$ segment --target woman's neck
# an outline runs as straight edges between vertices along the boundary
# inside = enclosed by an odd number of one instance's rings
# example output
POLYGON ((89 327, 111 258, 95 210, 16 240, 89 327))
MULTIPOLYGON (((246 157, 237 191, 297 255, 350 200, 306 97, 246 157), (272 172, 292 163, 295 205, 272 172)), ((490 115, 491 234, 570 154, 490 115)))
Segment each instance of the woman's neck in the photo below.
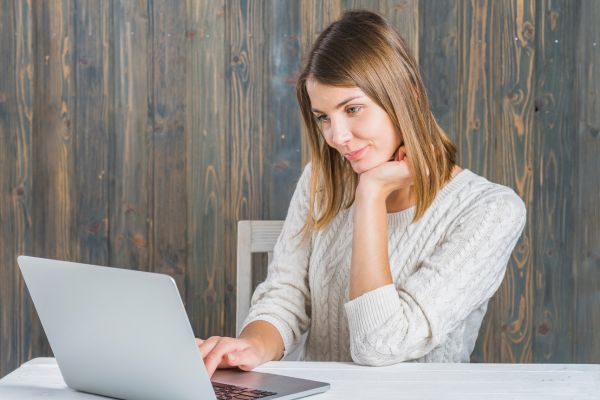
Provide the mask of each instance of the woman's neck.
POLYGON ((414 188, 414 186, 409 186, 409 187, 397 190, 391 193, 386 200, 386 208, 388 213, 393 213, 405 210, 415 205, 416 205, 416 198, 414 188))
MULTIPOLYGON (((391 193, 386 200, 386 205, 387 213, 393 213, 403 211, 412 207, 416 205, 416 197, 415 193, 414 186, 409 186, 409 187, 400 189, 391 193)), ((455 164, 451 174, 451 179, 455 176, 462 171, 462 168, 455 164)))

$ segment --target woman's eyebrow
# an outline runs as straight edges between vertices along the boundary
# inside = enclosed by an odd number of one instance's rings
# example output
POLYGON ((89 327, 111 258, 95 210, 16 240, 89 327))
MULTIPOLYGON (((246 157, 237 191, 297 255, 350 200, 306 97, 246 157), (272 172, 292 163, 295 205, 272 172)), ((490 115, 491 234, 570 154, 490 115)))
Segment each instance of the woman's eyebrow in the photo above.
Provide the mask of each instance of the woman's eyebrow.
MULTIPOLYGON (((337 104, 335 108, 336 109, 338 109, 347 103, 358 98, 364 97, 361 95, 357 96, 350 97, 337 104)), ((311 108, 311 111, 320 113, 324 113, 323 112, 317 109, 313 108, 311 108)))

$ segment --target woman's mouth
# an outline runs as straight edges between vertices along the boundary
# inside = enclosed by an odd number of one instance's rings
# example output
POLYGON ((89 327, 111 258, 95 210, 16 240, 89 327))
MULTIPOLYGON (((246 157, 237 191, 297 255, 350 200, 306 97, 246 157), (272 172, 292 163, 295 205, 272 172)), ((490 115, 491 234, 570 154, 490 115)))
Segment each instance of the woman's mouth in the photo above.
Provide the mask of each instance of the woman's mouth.
POLYGON ((368 149, 368 146, 366 146, 362 148, 352 152, 344 154, 345 157, 350 161, 354 161, 360 158, 365 154, 368 149))

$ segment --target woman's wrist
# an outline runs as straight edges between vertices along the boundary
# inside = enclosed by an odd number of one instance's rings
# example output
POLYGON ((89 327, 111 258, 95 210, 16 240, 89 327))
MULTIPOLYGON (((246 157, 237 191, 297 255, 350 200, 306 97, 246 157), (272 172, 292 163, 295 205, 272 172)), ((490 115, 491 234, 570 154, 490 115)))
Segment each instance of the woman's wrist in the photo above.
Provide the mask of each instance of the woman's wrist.
POLYGON ((256 349, 259 355, 260 361, 261 359, 261 364, 268 361, 271 361, 271 358, 267 356, 266 346, 259 336, 255 335, 252 335, 248 337, 242 337, 242 340, 243 339, 250 343, 252 347, 256 349))
POLYGON ((360 203, 384 203, 388 195, 382 188, 378 185, 367 183, 363 181, 361 185, 360 181, 355 192, 355 202, 360 203))
POLYGON ((275 360, 279 360, 283 354, 283 340, 274 326, 265 321, 258 320, 247 325, 245 329, 241 333, 239 338, 246 340, 257 350, 262 363, 275 360))

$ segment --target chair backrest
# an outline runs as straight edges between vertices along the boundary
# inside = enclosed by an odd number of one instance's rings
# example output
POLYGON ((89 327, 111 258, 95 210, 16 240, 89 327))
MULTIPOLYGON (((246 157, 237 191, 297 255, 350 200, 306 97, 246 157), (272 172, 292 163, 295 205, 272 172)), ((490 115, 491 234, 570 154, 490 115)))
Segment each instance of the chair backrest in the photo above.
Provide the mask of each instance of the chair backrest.
POLYGON ((237 274, 236 297, 236 336, 240 334, 243 323, 248 315, 253 288, 252 287, 252 253, 267 253, 270 264, 274 247, 282 229, 284 221, 274 221, 244 220, 238 222, 237 247, 237 274))

